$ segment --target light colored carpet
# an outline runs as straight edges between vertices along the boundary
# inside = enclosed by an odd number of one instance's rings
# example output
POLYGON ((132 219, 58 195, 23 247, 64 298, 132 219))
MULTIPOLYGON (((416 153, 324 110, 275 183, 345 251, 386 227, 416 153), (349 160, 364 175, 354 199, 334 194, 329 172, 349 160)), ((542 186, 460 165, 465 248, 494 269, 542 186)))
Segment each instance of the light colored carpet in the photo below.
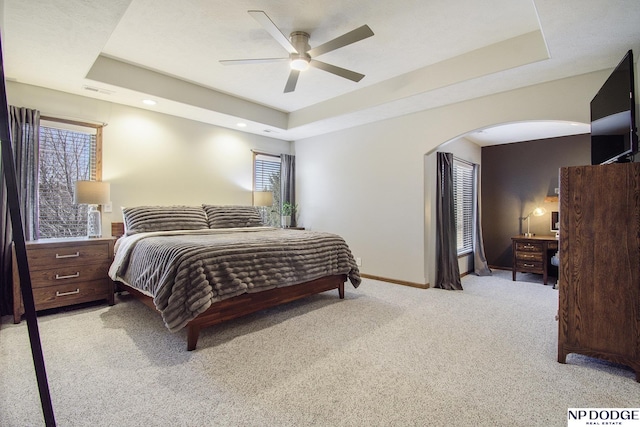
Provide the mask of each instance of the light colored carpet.
MULTIPOLYGON (((512 282, 508 271, 495 271, 493 277, 466 276, 463 280, 464 291, 420 290, 366 279, 357 291, 347 284, 346 300, 340 301, 334 291, 203 330, 196 351, 186 352, 186 333, 169 334, 156 313, 125 295, 112 307, 101 305, 41 316, 39 323, 56 420, 59 426, 411 426, 438 425, 465 426, 565 426, 568 407, 638 407, 640 387, 630 369, 572 354, 565 365, 557 363, 557 291, 540 283, 537 275, 519 275, 519 281, 512 282)), ((0 426, 43 426, 26 324, 14 325, 4 316, 0 333, 0 426)))

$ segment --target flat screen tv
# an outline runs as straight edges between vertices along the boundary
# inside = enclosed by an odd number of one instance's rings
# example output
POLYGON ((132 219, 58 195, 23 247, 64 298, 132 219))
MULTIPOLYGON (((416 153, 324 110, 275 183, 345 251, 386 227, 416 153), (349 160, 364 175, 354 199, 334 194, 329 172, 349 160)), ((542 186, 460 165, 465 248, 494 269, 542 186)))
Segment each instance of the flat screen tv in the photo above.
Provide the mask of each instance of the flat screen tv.
POLYGON ((592 100, 590 105, 591 113, 591 165, 597 165, 618 162, 629 161, 638 150, 638 141, 635 111, 635 90, 634 75, 633 54, 630 49, 592 100))

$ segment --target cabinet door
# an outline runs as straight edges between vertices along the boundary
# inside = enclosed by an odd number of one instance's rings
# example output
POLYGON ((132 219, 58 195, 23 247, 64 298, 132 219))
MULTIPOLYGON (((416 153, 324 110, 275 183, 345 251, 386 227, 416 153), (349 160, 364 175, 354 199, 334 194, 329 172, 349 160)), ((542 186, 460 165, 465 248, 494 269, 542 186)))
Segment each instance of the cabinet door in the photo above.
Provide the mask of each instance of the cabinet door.
POLYGON ((561 172, 561 208, 560 249, 561 264, 560 301, 559 360, 572 351, 617 361, 638 358, 640 309, 640 164, 617 164, 613 165, 563 168, 561 172))

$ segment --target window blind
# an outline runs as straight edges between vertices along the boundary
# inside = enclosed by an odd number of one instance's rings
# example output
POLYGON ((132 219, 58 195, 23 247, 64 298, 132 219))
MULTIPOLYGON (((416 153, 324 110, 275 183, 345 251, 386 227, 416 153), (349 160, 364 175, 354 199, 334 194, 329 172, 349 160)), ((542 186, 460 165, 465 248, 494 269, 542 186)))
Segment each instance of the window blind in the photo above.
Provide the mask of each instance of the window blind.
POLYGON ((463 161, 454 158, 453 165, 454 195, 454 213, 456 221, 457 243, 457 249, 458 255, 469 253, 473 251, 473 244, 474 186, 473 165, 463 161))
POLYGON ((274 191, 274 185, 277 181, 279 187, 280 165, 280 157, 272 155, 262 154, 256 154, 254 162, 254 191, 274 191))

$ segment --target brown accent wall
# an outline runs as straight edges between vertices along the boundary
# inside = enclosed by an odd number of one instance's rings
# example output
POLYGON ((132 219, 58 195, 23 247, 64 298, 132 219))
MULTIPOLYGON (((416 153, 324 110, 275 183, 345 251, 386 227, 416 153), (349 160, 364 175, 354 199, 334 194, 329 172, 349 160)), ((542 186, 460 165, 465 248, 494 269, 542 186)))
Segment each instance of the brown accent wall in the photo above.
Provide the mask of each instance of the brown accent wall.
POLYGON ((482 148, 481 179, 481 209, 483 236, 487 260, 490 266, 511 268, 512 262, 511 237, 526 232, 527 221, 520 220, 539 205, 547 209, 547 213, 540 217, 531 217, 531 231, 537 235, 552 235, 550 212, 558 210, 558 202, 545 202, 546 197, 555 195, 553 190, 559 187, 559 167, 586 165, 590 165, 590 134, 580 135, 492 146, 482 148))

